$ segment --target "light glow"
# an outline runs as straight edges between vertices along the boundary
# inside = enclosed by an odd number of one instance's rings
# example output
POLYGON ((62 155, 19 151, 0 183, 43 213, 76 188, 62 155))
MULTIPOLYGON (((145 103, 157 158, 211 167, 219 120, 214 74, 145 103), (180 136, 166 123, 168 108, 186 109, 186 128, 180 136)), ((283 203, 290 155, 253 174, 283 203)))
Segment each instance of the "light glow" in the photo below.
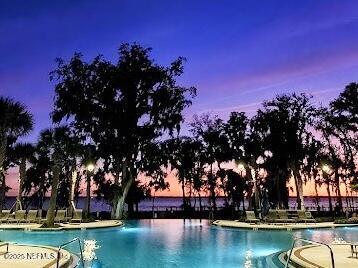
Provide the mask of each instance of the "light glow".
POLYGON ((322 166, 322 170, 327 173, 330 173, 331 169, 330 168, 327 164, 325 164, 322 166))
POLYGON ((86 169, 90 172, 94 171, 95 167, 94 164, 91 163, 87 165, 86 169))

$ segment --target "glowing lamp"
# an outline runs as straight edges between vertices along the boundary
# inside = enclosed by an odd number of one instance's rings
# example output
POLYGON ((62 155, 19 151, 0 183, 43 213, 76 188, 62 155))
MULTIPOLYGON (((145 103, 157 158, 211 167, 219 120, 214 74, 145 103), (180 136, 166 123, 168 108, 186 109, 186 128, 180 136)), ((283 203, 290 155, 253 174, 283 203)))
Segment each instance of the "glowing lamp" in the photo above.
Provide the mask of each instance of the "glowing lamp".
POLYGON ((95 168, 94 164, 88 164, 86 168, 89 172, 92 172, 95 168))
POLYGON ((322 170, 327 173, 330 173, 330 169, 331 170, 329 166, 325 164, 325 165, 322 166, 322 170))

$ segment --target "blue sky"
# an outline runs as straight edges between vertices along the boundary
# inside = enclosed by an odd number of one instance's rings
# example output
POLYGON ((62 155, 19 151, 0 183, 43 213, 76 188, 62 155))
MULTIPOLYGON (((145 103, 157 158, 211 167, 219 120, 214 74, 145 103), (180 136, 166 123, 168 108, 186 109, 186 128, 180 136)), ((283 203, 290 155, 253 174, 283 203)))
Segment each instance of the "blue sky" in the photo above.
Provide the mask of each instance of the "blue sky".
POLYGON ((358 1, 288 1, 238 1, 143 1, 14 1, 1 1, 0 9, 0 94, 11 97, 26 104, 35 116, 36 129, 28 138, 34 141, 41 129, 50 126, 49 114, 51 110, 54 84, 49 81, 49 72, 55 68, 54 59, 58 57, 69 59, 74 52, 82 52, 87 60, 98 54, 103 54, 105 58, 116 60, 117 49, 122 42, 136 42, 153 48, 153 56, 160 64, 167 64, 179 56, 187 57, 185 72, 180 82, 186 85, 192 85, 198 87, 198 95, 191 108, 185 112, 188 120, 196 113, 211 112, 225 117, 233 110, 253 113, 264 99, 272 98, 277 94, 296 91, 312 93, 316 101, 325 103, 336 96, 348 82, 357 81, 358 59, 358 1))

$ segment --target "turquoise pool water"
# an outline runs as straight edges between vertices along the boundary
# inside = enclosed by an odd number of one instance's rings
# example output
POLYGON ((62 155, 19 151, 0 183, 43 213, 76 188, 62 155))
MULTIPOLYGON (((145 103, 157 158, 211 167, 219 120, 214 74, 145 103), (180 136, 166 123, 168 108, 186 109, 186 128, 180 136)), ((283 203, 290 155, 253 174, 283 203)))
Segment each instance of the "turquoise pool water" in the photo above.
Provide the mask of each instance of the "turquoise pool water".
MULTIPOLYGON (((256 231, 231 229, 209 226, 207 221, 191 220, 156 220, 126 221, 125 227, 78 231, 40 232, 16 231, 4 230, 0 232, 0 239, 13 242, 57 246, 76 237, 83 239, 96 239, 101 246, 97 251, 98 260, 94 263, 93 267, 149 267, 243 267, 249 250, 251 254, 251 267, 267 267, 265 257, 278 251, 288 249, 292 241, 293 236, 324 242, 331 242, 336 236, 349 241, 358 241, 358 227, 296 231, 292 232, 284 231, 256 231)), ((76 246, 70 246, 69 251, 78 252, 76 246)))

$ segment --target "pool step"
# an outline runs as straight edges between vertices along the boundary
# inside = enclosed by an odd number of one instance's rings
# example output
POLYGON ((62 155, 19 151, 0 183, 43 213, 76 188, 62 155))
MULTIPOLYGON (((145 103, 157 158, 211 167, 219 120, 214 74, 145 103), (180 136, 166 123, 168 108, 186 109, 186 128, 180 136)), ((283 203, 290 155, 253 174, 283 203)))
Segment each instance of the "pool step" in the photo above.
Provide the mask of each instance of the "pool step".
MULTIPOLYGON (((285 251, 281 251, 270 255, 266 257, 266 263, 267 267, 272 268, 284 268, 287 260, 287 252, 285 251)), ((302 267, 296 264, 297 263, 292 263, 292 261, 291 260, 288 266, 290 268, 300 268, 302 267)))

